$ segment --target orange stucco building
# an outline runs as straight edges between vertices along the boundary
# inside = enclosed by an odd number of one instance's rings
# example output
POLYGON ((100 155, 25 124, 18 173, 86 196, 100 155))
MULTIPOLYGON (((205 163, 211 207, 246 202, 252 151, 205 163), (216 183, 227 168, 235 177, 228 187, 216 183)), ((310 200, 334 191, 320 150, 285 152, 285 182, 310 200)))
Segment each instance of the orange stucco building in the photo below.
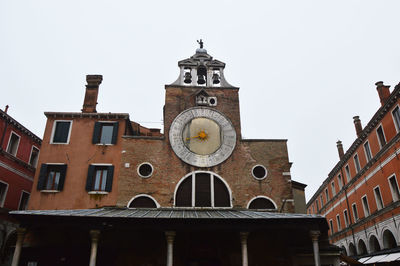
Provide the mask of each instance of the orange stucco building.
MULTIPOLYGON (((372 254, 388 254, 395 251, 400 242, 400 197, 399 188, 400 164, 400 97, 400 85, 397 85, 391 93, 389 87, 378 81, 376 84, 381 106, 363 129, 359 116, 354 116, 354 121, 357 138, 345 153, 341 141, 337 141, 337 146, 340 160, 332 170, 317 191, 307 203, 307 211, 311 214, 321 214, 325 216, 330 226, 329 236, 331 243, 340 246, 345 253, 352 256, 365 257, 372 254)), ((372 263, 372 259, 365 263, 372 263)))

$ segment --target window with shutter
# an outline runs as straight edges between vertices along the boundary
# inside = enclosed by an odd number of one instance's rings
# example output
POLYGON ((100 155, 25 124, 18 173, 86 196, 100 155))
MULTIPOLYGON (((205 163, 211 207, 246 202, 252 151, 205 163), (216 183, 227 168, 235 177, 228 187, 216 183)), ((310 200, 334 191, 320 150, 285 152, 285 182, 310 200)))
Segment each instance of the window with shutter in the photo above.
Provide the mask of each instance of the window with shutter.
POLYGON ((118 122, 96 122, 95 124, 92 142, 94 143, 92 144, 116 144, 117 140, 118 132, 118 122))
POLYGON ((53 131, 51 141, 52 144, 68 144, 69 142, 71 127, 72 121, 58 121, 58 120, 54 122, 53 131))
POLYGON ((42 164, 39 175, 39 181, 38 179, 37 189, 43 191, 59 191, 63 190, 64 183, 66 174, 67 165, 65 164, 42 164))
POLYGON ((86 190, 90 192, 111 192, 112 188, 114 166, 110 165, 89 165, 86 186, 86 190))

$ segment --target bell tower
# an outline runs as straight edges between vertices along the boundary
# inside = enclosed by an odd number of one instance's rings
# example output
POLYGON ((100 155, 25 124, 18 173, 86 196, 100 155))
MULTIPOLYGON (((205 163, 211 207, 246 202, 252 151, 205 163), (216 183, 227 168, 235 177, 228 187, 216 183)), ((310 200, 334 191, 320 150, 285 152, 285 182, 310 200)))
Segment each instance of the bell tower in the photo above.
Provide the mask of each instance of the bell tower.
POLYGON ((226 80, 224 75, 225 63, 215 59, 207 53, 202 40, 198 41, 200 47, 196 49, 195 54, 189 58, 179 61, 178 64, 180 71, 178 79, 171 84, 165 86, 166 94, 164 112, 164 134, 168 135, 171 123, 180 113, 190 108, 201 107, 213 109, 221 113, 230 120, 237 134, 237 139, 241 139, 239 101, 238 92, 239 88, 231 85, 226 80))
POLYGON ((215 87, 234 87, 225 80, 224 73, 225 63, 215 59, 207 53, 207 50, 203 48, 203 42, 201 39, 198 42, 200 46, 196 51, 194 55, 187 59, 182 60, 177 63, 180 69, 180 74, 178 79, 171 85, 192 86, 215 87))

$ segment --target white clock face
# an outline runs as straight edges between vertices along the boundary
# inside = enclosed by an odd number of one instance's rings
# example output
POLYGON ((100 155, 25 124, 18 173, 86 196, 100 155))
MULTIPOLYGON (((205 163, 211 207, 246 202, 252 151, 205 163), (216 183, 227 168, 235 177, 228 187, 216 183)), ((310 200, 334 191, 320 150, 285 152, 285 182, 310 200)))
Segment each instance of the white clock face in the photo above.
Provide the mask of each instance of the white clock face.
POLYGON ((188 164, 199 167, 210 167, 219 164, 227 159, 231 155, 236 143, 236 133, 230 121, 218 111, 205 107, 196 107, 184 111, 175 118, 171 125, 169 133, 169 137, 172 148, 178 157, 188 164))

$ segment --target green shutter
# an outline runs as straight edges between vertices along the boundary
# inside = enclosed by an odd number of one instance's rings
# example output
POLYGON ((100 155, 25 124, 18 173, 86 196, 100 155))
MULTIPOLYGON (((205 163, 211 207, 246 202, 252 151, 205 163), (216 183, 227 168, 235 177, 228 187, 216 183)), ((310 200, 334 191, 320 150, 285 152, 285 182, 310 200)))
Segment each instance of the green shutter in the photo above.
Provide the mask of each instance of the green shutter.
POLYGON ((101 122, 95 122, 94 131, 92 141, 93 144, 96 144, 100 142, 100 136, 101 126, 102 126, 101 122))
POLYGON ((64 165, 60 165, 60 178, 58 186, 57 190, 58 189, 60 191, 64 190, 63 189, 64 184, 66 175, 67 166, 66 164, 64 165))
POLYGON ((111 192, 112 188, 113 178, 114 166, 108 166, 107 173, 107 179, 106 184, 105 191, 110 192, 111 192))
POLYGON ((119 123, 117 121, 115 124, 114 122, 113 128, 112 143, 112 144, 116 144, 118 135, 118 127, 119 123))
POLYGON ((89 165, 87 178, 86 185, 86 191, 92 191, 93 183, 93 179, 95 170, 95 166, 93 165, 89 165))
POLYGON ((43 190, 44 188, 47 175, 47 164, 42 164, 40 169, 39 178, 38 176, 37 190, 43 190))

